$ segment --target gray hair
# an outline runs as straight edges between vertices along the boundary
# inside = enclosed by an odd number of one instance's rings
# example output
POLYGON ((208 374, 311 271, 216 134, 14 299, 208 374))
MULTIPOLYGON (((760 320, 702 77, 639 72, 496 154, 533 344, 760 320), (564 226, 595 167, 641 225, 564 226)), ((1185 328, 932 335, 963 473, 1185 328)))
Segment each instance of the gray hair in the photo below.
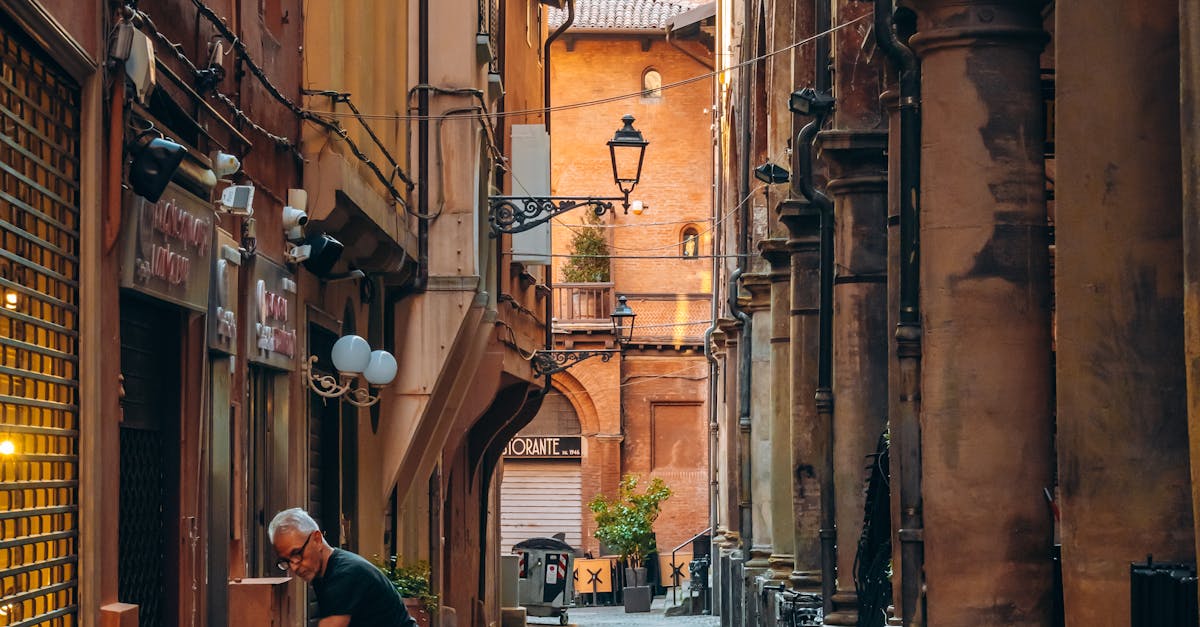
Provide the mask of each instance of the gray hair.
POLYGON ((274 516, 268 527, 268 533, 269 541, 273 543, 277 532, 281 530, 292 530, 309 534, 320 529, 313 518, 302 508, 295 507, 281 511, 274 516))

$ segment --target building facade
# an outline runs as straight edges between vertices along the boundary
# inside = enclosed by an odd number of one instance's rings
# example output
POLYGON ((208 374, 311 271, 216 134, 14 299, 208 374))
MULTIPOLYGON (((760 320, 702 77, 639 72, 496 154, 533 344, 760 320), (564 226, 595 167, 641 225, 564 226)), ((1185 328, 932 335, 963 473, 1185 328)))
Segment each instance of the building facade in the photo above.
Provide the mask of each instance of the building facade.
POLYGON ((1196 17, 1188 6, 1115 4, 1086 9, 1047 2, 751 2, 717 2, 720 89, 718 203, 724 212, 743 206, 723 245, 746 256, 725 262, 716 285, 724 306, 717 347, 721 411, 718 600, 723 625, 761 625, 783 621, 777 596, 810 604, 813 598, 769 591, 773 585, 816 595, 826 625, 1049 625, 1124 624, 1149 611, 1130 564, 1196 561, 1194 374, 1191 369, 1194 184, 1190 163, 1193 138, 1196 17), (1115 91, 1136 85, 1132 96, 1115 99, 1115 91))
POLYGON ((535 2, 300 3, 286 0, 141 3, 15 1, 0 3, 5 106, 3 232, 3 384, 0 601, 4 624, 304 624, 314 613, 305 586, 279 572, 264 528, 277 509, 301 505, 314 514, 330 543, 372 558, 430 562, 442 619, 484 625, 498 617, 497 590, 448 584, 494 568, 496 533, 486 532, 488 505, 498 503, 493 473, 510 424, 541 404, 541 386, 515 346, 535 346, 545 335, 545 318, 501 309, 502 301, 538 312, 540 292, 522 281, 487 230, 487 197, 508 163, 508 108, 535 109, 544 103, 542 82, 525 77, 539 62, 544 4, 535 2), (330 353, 337 338, 355 333, 395 357, 398 373, 390 385, 370 386, 360 378, 342 395, 330 353))

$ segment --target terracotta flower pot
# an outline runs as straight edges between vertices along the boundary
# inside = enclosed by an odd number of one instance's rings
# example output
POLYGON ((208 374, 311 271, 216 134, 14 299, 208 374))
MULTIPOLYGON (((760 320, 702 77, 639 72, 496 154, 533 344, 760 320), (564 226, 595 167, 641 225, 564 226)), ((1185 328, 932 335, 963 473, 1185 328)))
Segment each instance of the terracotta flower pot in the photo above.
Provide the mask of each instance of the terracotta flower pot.
POLYGON ((432 627, 432 622, 430 613, 423 603, 419 599, 407 598, 403 599, 408 612, 414 619, 419 627, 432 627))

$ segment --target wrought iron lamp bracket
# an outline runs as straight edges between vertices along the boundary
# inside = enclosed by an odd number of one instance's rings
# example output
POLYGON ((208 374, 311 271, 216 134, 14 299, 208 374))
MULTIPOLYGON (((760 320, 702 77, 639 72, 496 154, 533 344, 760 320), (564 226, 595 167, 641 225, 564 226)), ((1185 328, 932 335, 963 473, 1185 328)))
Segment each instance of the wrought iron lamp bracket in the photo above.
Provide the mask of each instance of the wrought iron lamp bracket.
POLYGON ((358 407, 368 407, 377 403, 380 399, 379 394, 371 395, 367 387, 351 387, 355 377, 348 375, 341 375, 340 381, 332 375, 322 374, 313 371, 313 367, 318 359, 314 354, 304 363, 303 372, 308 385, 312 391, 323 398, 340 398, 358 407))
POLYGON ((607 362, 621 351, 613 349, 606 350, 537 350, 531 360, 535 375, 540 376, 554 374, 565 371, 579 362, 586 359, 599 356, 602 362, 607 362))
POLYGON ((629 206, 628 195, 621 197, 539 197, 517 196, 493 196, 489 198, 489 220, 493 238, 502 233, 518 233, 532 229, 561 214, 580 207, 591 207, 597 218, 612 210, 614 202, 621 202, 627 211, 629 206))

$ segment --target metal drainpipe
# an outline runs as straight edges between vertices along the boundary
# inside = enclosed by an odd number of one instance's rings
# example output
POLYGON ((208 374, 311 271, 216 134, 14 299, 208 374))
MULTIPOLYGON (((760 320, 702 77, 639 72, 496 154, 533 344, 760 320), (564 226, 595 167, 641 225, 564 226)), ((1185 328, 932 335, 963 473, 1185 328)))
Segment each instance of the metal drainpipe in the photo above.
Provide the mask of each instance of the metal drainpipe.
MULTIPOLYGON (((743 559, 748 561, 753 543, 751 425, 751 410, 750 395, 752 379, 751 358, 752 360, 751 341, 752 319, 737 304, 737 284, 746 269, 750 233, 749 224, 751 216, 749 197, 750 191, 751 103, 748 68, 744 68, 740 76, 740 115, 739 124, 740 142, 738 199, 742 206, 739 216, 739 231, 735 251, 738 256, 738 265, 728 279, 728 303, 731 314, 741 322, 742 328, 739 344, 739 450, 740 454, 739 501, 739 531, 743 548, 743 559)), ((748 23, 754 0, 744 0, 742 51, 749 50, 752 40, 748 23)))
POLYGON ((834 400, 832 390, 832 319, 834 206, 829 197, 813 187, 812 144, 824 121, 824 115, 819 115, 803 127, 797 138, 796 152, 797 158, 799 191, 809 202, 817 206, 820 212, 820 233, 818 377, 815 401, 819 423, 826 431, 825 453, 821 462, 823 470, 820 482, 821 527, 819 532, 821 545, 822 595, 825 616, 833 612, 832 599, 835 590, 836 544, 832 421, 834 400))
MULTIPOLYGON (((418 178, 417 182, 418 204, 417 211, 419 215, 418 220, 418 268, 415 284, 417 292, 424 291, 428 285, 429 267, 429 227, 428 211, 429 203, 428 174, 429 158, 428 152, 429 142, 429 91, 423 88, 418 95, 418 178)), ((429 77, 429 0, 419 0, 418 9, 418 84, 427 86, 429 77)))
POLYGON ((544 116, 545 129, 548 135, 551 130, 551 116, 550 112, 551 102, 550 75, 551 46, 558 37, 573 24, 575 17, 575 0, 566 0, 568 14, 566 20, 547 39, 544 45, 543 62, 543 82, 545 109, 544 116))
POLYGON ((900 93, 900 155, 899 192, 900 236, 899 319, 896 334, 900 392, 899 413, 894 422, 901 475, 899 483, 901 520, 898 534, 901 544, 901 605, 903 625, 913 625, 915 617, 923 616, 923 516, 919 411, 922 334, 919 304, 919 256, 920 106, 920 64, 912 50, 899 41, 893 29, 892 0, 875 0, 874 27, 877 42, 898 70, 900 93))
POLYGON ((817 0, 815 8, 815 32, 817 36, 814 43, 815 56, 814 61, 815 67, 813 88, 818 92, 827 93, 831 90, 831 34, 827 34, 831 27, 831 17, 830 0, 817 0))

